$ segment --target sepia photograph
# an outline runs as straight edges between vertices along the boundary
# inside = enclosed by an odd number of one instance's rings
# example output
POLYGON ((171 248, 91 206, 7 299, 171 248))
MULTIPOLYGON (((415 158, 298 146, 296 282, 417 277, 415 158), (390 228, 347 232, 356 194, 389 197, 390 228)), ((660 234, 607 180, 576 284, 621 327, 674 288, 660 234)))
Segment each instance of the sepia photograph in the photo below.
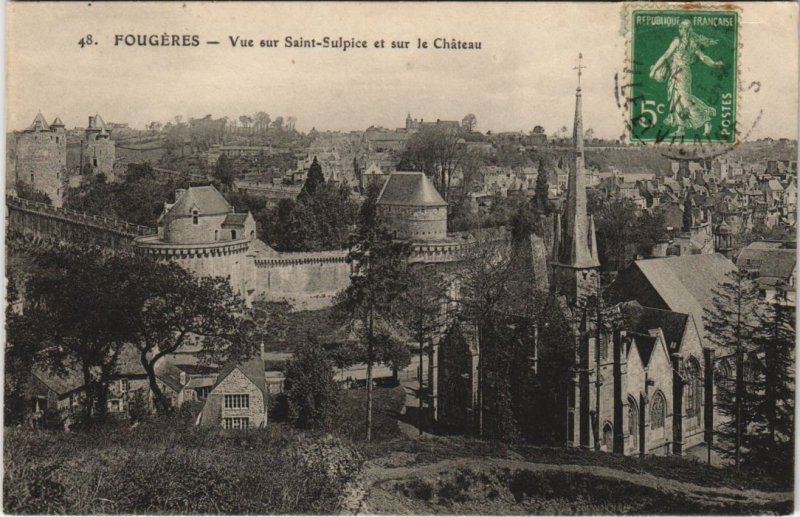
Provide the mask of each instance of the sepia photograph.
POLYGON ((795 511, 796 238, 800 60, 800 3, 522 2, 10 2, 6 3, 5 137, 3 467, 2 512, 12 515, 787 515, 795 511))

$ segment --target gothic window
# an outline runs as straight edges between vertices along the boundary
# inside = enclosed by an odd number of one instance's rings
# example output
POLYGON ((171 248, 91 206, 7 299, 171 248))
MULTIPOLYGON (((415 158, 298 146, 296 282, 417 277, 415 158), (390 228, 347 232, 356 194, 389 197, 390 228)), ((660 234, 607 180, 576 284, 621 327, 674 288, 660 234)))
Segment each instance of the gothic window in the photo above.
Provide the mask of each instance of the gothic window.
POLYGON ((251 230, 250 234, 250 238, 251 240, 255 239, 255 231, 253 230, 251 230))
POLYGON ((632 397, 628 397, 628 433, 631 437, 630 439, 634 450, 638 451, 639 435, 639 410, 635 401, 632 397))
POLYGON ((703 391, 702 386, 701 370, 698 362, 694 358, 690 358, 688 362, 686 374, 687 374, 686 395, 686 412, 688 417, 691 418, 699 416, 701 412, 701 404, 703 391))
POLYGON ((653 398, 651 413, 651 429, 656 430, 665 428, 666 408, 666 403, 662 393, 658 392, 653 398))

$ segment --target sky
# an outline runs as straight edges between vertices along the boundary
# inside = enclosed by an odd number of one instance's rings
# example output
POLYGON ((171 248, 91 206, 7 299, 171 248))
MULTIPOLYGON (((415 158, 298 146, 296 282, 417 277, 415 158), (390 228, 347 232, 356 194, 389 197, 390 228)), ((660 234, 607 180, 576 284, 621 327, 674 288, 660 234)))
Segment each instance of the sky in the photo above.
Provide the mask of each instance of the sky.
MULTIPOLYGON (((572 125, 577 55, 583 53, 583 92, 584 128, 593 128, 596 136, 616 138, 623 133, 624 114, 614 99, 614 77, 625 68, 626 44, 621 4, 387 3, 269 3, 43 3, 7 3, 7 129, 26 128, 39 110, 51 121, 58 114, 68 127, 85 127, 88 116, 99 112, 106 122, 127 122, 138 129, 151 121, 165 122, 175 117, 231 116, 264 111, 271 115, 296 116, 298 130, 362 130, 372 125, 394 128, 403 126, 407 114, 428 120, 460 120, 468 113, 476 114, 479 131, 528 131, 541 124, 548 133, 572 125), (199 35, 200 47, 114 46, 115 35, 199 35), (321 39, 325 37, 367 40, 368 49, 283 48, 285 36, 321 39), (431 43, 437 37, 481 42, 482 50, 415 49, 417 37, 431 43), (373 48, 374 40, 411 42, 411 49, 373 48), (253 48, 233 48, 228 40, 230 36, 256 40, 253 48), (280 39, 280 48, 259 48, 261 39, 280 39), (78 41, 90 33, 97 44, 80 47, 78 41)), ((758 121, 749 138, 798 136, 798 3, 755 4, 741 5, 740 120, 747 127, 758 121)))

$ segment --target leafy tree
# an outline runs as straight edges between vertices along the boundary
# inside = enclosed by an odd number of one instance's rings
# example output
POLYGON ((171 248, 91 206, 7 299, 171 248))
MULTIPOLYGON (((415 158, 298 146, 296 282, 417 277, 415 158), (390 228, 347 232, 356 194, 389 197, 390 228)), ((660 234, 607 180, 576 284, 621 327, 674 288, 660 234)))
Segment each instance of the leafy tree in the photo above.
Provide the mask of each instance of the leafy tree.
POLYGON ((422 171, 432 179, 435 187, 445 200, 449 202, 451 182, 465 155, 466 151, 459 143, 460 134, 459 130, 443 125, 434 125, 436 126, 425 127, 410 138, 401 157, 401 166, 410 170, 422 171))
POLYGON ((373 393, 372 369, 375 364, 387 364, 398 370, 409 364, 410 359, 408 349, 397 339, 387 321, 397 306, 399 296, 405 288, 404 273, 410 251, 408 243, 393 240, 380 219, 375 216, 375 204, 368 197, 359 214, 359 227, 351 245, 347 260, 351 265, 353 272, 350 285, 338 294, 335 301, 335 310, 358 335, 356 355, 367 364, 367 404, 366 439, 371 440, 373 393))
POLYGON ((469 133, 473 132, 477 125, 477 119, 474 114, 470 113, 463 118, 461 124, 463 130, 469 133))
POLYGON ((546 214, 550 212, 549 199, 548 169, 544 158, 540 158, 538 166, 538 172, 535 185, 534 198, 534 207, 537 212, 546 214))
POLYGON ((233 184, 235 179, 235 174, 232 162, 224 153, 218 158, 214 174, 214 178, 226 187, 230 188, 233 184))
POLYGON ((25 389, 31 377, 37 354, 42 345, 35 326, 31 326, 29 320, 25 318, 16 310, 19 299, 19 292, 15 276, 11 273, 7 278, 7 293, 5 315, 5 327, 6 331, 4 373, 4 414, 6 425, 11 425, 19 423, 28 409, 25 394, 25 389))
MULTIPOLYGON (((446 326, 444 308, 446 286, 444 278, 437 273, 435 269, 424 265, 418 265, 413 267, 407 272, 405 280, 407 287, 400 295, 396 316, 408 333, 414 339, 418 346, 420 364, 419 381, 419 414, 421 420, 423 411, 424 389, 422 366, 426 344, 428 344, 428 351, 432 356, 433 350, 430 345, 433 339, 441 333, 446 326)), ((420 420, 418 428, 422 434, 422 423, 420 420)))
MULTIPOLYGON (((59 248, 42 252, 35 257, 38 266, 42 268, 43 274, 29 278, 26 290, 29 305, 17 323, 23 328, 29 328, 44 346, 40 351, 38 360, 55 374, 63 374, 67 368, 77 367, 82 374, 85 391, 84 422, 89 425, 94 414, 105 415, 107 387, 123 346, 127 340, 130 327, 129 315, 131 311, 130 301, 123 295, 126 279, 118 273, 126 263, 121 257, 106 257, 94 249, 73 247, 69 249, 59 248)), ((31 337, 21 333, 20 338, 31 337)))
POLYGON ((516 369, 522 359, 531 355, 534 329, 543 296, 532 282, 522 254, 523 247, 511 247, 502 240, 487 240, 477 242, 463 262, 458 291, 454 299, 460 318, 476 326, 481 352, 478 368, 479 382, 479 434, 507 441, 516 440, 519 436, 520 406, 516 406, 521 396, 514 397, 515 388, 528 385, 530 371, 516 369))
POLYGON ((324 185, 325 181, 321 166, 318 162, 316 156, 315 156, 308 170, 307 177, 299 196, 301 198, 314 195, 320 185, 324 185))
POLYGON ((637 218, 635 205, 628 198, 611 199, 603 204, 595 217, 599 253, 601 265, 605 270, 619 271, 627 266, 632 257, 631 251, 634 246, 635 225, 637 218))
POLYGON ((299 343, 295 349, 293 358, 288 364, 286 370, 286 390, 289 418, 293 425, 303 428, 309 428, 326 430, 330 429, 338 409, 339 396, 339 385, 334 379, 333 365, 325 350, 313 336, 309 336, 308 341, 299 343))
POLYGON ((248 358, 256 351, 256 341, 246 334, 242 322, 244 303, 232 290, 229 280, 223 277, 198 277, 174 263, 155 263, 147 257, 128 257, 126 263, 120 266, 118 274, 128 280, 124 296, 132 306, 128 315, 130 322, 130 340, 139 352, 140 361, 147 374, 157 411, 164 413, 170 410, 169 401, 156 380, 155 366, 164 356, 175 352, 183 345, 194 339, 198 340, 202 346, 198 354, 203 362, 217 364, 248 358))

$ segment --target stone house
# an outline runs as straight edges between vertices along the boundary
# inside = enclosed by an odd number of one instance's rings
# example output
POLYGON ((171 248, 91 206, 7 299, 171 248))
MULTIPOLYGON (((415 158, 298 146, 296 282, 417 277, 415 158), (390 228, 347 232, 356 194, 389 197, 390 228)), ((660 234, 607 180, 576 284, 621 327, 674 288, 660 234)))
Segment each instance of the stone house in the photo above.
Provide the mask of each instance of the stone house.
POLYGON ((268 392, 266 383, 264 362, 260 355, 243 363, 231 363, 221 370, 209 393, 202 410, 197 418, 197 425, 208 427, 214 427, 221 426, 225 429, 240 429, 259 428, 265 426, 267 422, 268 392))

